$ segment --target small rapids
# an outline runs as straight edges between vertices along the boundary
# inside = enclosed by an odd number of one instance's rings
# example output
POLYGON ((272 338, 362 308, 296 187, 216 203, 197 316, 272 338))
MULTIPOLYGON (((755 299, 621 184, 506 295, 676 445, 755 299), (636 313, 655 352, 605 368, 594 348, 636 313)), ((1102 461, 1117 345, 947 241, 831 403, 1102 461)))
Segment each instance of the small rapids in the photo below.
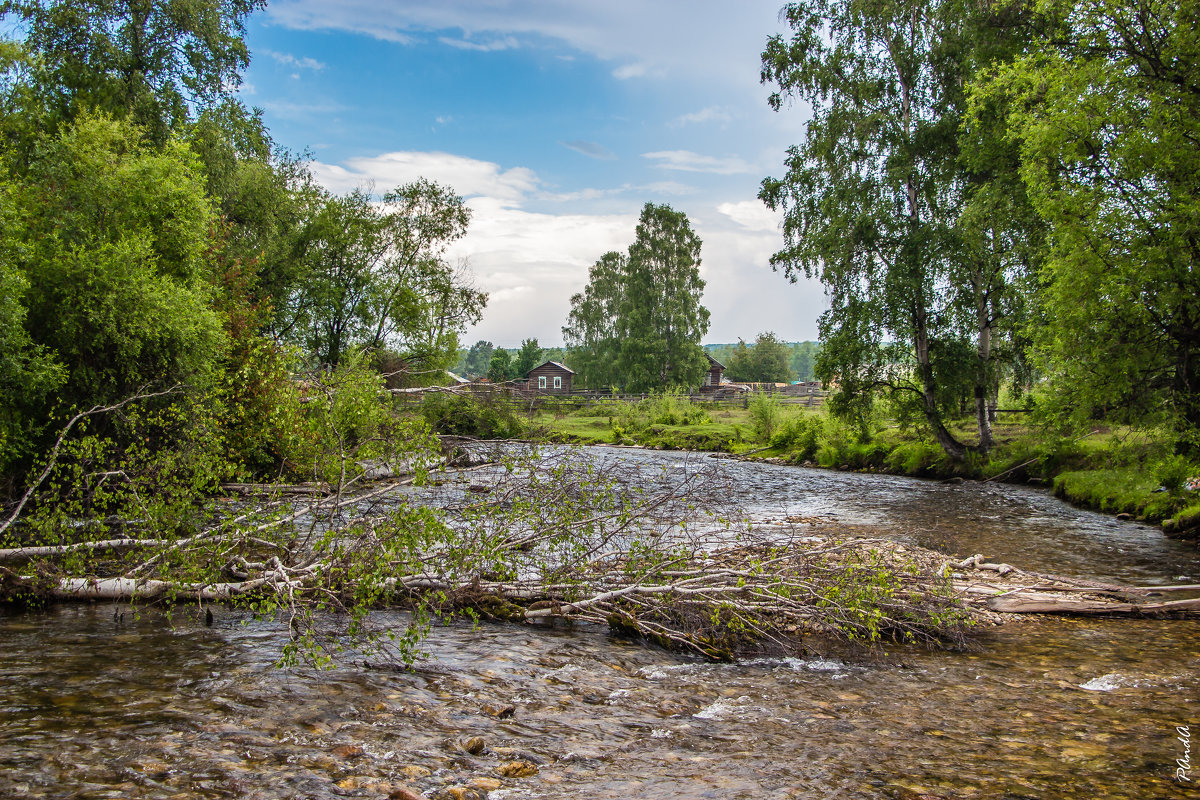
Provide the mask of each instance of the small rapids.
MULTIPOLYGON (((1043 619, 990 630, 966 653, 891 647, 871 657, 835 652, 725 664, 703 662, 609 634, 607 629, 462 624, 435 628, 425 646, 429 657, 410 671, 365 666, 361 656, 330 672, 274 670, 286 633, 279 625, 219 612, 211 628, 187 608, 164 611, 99 604, 57 607, 40 613, 0 612, 0 798, 385 798, 402 787, 436 796, 519 798, 1112 798, 1195 798, 1200 769, 1190 769, 1191 782, 1175 780, 1186 749, 1180 730, 1200 735, 1200 621, 1043 619), (530 764, 537 773, 512 773, 505 765, 530 764)), ((1033 570, 1146 584, 1200 582, 1197 548, 1165 539, 1155 529, 1073 509, 1040 492, 988 484, 953 485, 728 461, 722 464, 755 524, 804 526, 817 517, 962 556, 977 552, 1033 570)), ((594 457, 630 459, 671 468, 699 455, 608 450, 594 457)), ((402 628, 408 619, 399 613, 380 617, 402 628)))

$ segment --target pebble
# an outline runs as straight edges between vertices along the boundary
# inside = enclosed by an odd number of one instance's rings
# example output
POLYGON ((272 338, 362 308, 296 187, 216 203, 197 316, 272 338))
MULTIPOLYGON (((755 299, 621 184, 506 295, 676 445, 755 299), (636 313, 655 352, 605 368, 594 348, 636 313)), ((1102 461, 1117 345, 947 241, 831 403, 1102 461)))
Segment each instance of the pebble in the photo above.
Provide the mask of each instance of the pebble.
POLYGON ((352 759, 361 757, 365 754, 362 747, 355 745, 343 745, 333 749, 332 754, 338 758, 347 759, 352 759))
POLYGON ((481 737, 475 736, 464 740, 461 744, 462 749, 466 752, 472 755, 480 755, 486 748, 485 740, 481 737))
POLYGON ((537 766, 527 761, 513 761, 501 765, 497 768, 497 772, 502 776, 508 778, 519 778, 530 777, 537 774, 539 770, 537 766))
POLYGON ((494 778, 481 777, 471 780, 468 784, 469 787, 488 792, 494 791, 501 788, 503 784, 501 781, 494 778))
POLYGON ((407 787, 403 787, 394 788, 388 796, 388 800, 428 800, 425 796, 407 787))
POLYGON ((398 770, 399 774, 409 780, 416 780, 432 776, 432 770, 423 766, 413 765, 408 765, 398 770))

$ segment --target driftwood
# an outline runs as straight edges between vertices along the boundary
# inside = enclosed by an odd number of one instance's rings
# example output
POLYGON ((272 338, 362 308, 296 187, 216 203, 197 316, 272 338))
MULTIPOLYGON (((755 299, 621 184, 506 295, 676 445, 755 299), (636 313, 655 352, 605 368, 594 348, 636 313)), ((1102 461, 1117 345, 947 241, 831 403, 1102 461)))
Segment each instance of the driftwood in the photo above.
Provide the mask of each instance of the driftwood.
POLYGON ((989 609, 1003 613, 1077 614, 1090 615, 1127 615, 1200 612, 1200 598, 1163 602, 1131 603, 1108 600, 1087 600, 1063 597, 1047 593, 1026 591, 1013 594, 1004 594, 989 598, 987 604, 989 609))
POLYGON ((971 603, 984 603, 989 610, 1000 613, 1023 614, 1104 615, 1118 616, 1195 614, 1200 612, 1200 597, 1171 601, 1130 601, 1129 597, 1143 597, 1156 593, 1185 591, 1200 592, 1200 585, 1152 586, 1136 586, 1086 581, 1022 571, 1007 564, 988 563, 983 555, 977 554, 952 565, 957 568, 993 571, 1006 580, 982 583, 956 582, 956 590, 971 603), (1079 594, 1092 595, 1081 599, 1079 594))

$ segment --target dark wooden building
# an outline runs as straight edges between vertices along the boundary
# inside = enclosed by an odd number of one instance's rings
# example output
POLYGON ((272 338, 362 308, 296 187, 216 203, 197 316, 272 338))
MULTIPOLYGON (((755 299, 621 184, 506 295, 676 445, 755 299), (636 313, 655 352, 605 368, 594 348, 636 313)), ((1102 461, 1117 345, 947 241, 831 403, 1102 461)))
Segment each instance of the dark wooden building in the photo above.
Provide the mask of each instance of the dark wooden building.
POLYGON ((572 383, 574 372, 564 365, 554 361, 547 361, 527 372, 527 378, 526 391, 533 393, 566 394, 572 392, 572 383))
POLYGON ((709 370, 705 375, 703 384, 700 388, 700 392, 705 393, 717 391, 721 385, 723 377, 723 373, 726 367, 707 353, 705 355, 709 364, 709 370))

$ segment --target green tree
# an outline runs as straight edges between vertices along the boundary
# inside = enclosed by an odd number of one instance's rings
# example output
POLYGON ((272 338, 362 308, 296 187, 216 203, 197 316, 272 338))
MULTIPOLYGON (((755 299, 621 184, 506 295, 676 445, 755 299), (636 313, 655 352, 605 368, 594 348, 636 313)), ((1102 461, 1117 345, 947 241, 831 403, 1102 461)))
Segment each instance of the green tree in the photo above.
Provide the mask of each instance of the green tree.
POLYGON ((494 351, 490 360, 487 372, 487 378, 494 383, 501 383, 512 379, 514 371, 511 354, 505 348, 497 348, 494 351))
POLYGON ((747 347, 744 341, 740 340, 727 365, 729 379, 736 381, 773 383, 778 382, 789 382, 792 378, 792 372, 789 365, 789 351, 773 332, 767 331, 759 334, 752 346, 747 347))
POLYGON ((465 377, 476 378, 485 376, 495 347, 490 341, 478 340, 469 350, 465 359, 465 377))
POLYGON ((1036 211, 1049 227, 1050 252, 1041 276, 1044 325, 1035 329, 1036 353, 1055 390, 1056 406, 1081 421, 1098 412, 1133 423, 1171 422, 1177 427, 1182 447, 1200 451, 1200 237, 1200 6, 1197 2, 1084 0, 1045 6, 1053 26, 1037 48, 1011 64, 994 70, 990 82, 982 82, 974 98, 979 109, 1001 102, 1010 112, 1007 130, 1021 148, 1020 173, 1036 211))
POLYGON ((299 257, 305 268, 290 297, 283 329, 302 339, 321 364, 336 365, 348 350, 356 347, 379 348, 387 346, 419 368, 436 369, 451 365, 458 349, 458 333, 479 319, 487 296, 473 287, 468 277, 443 259, 448 245, 465 234, 470 214, 462 199, 449 189, 422 179, 383 195, 383 204, 374 203, 368 193, 359 189, 343 197, 328 197, 298 239, 299 257))
POLYGON ((31 338, 64 367, 69 378, 60 393, 65 402, 86 405, 123 399, 146 385, 181 383, 205 385, 218 367, 226 343, 220 317, 213 308, 213 276, 209 256, 214 245, 215 216, 206 196, 199 164, 187 146, 173 139, 157 152, 143 145, 139 130, 130 124, 103 118, 81 117, 77 122, 44 139, 14 196, 19 215, 9 236, 21 245, 11 252, 12 263, 27 281, 25 326, 31 338))
POLYGON ((523 377, 531 370, 541 364, 544 351, 539 345, 537 338, 523 340, 513 363, 513 373, 515 377, 523 377))
POLYGON ((792 344, 789 356, 789 366, 798 381, 808 382, 814 379, 814 364, 818 347, 817 343, 809 341, 792 344))
POLYGON ((696 388, 708 366, 698 342, 708 329, 709 311, 699 302, 705 285, 699 274, 701 243, 685 215, 665 205, 645 204, 627 256, 614 252, 607 253, 592 267, 585 291, 572 297, 572 307, 563 335, 571 354, 572 367, 589 387, 620 385, 631 391, 696 388))
POLYGON ((946 453, 961 460, 969 448, 949 432, 945 420, 961 406, 963 397, 987 378, 991 349, 972 348, 958 264, 967 256, 959 224, 966 178, 960 158, 958 136, 963 110, 962 87, 970 67, 970 41, 963 36, 963 10, 947 0, 931 3, 914 0, 874 0, 850 5, 826 0, 789 3, 784 12, 794 34, 772 36, 763 55, 762 79, 778 86, 769 103, 778 110, 787 98, 798 98, 814 107, 804 144, 789 148, 785 178, 764 180, 760 196, 771 208, 784 211, 785 246, 771 261, 794 281, 801 274, 820 277, 830 295, 830 307, 820 321, 822 346, 816 373, 839 386, 832 408, 854 415, 880 390, 916 409, 946 453))
POLYGON ((584 292, 572 296, 567 325, 562 329, 570 366, 576 373, 581 384, 593 389, 616 387, 624 384, 616 366, 620 349, 620 342, 617 336, 616 321, 623 297, 627 260, 624 254, 612 251, 603 255, 589 270, 589 280, 584 292))
POLYGON ((51 120, 70 120, 82 112, 100 111, 127 118, 144 127, 158 144, 191 117, 192 110, 213 107, 240 83, 240 75, 250 59, 243 37, 245 20, 255 9, 266 6, 263 0, 7 0, 0 4, 0 18, 16 17, 26 33, 24 45, 36 59, 36 69, 30 71, 33 98, 51 120))

